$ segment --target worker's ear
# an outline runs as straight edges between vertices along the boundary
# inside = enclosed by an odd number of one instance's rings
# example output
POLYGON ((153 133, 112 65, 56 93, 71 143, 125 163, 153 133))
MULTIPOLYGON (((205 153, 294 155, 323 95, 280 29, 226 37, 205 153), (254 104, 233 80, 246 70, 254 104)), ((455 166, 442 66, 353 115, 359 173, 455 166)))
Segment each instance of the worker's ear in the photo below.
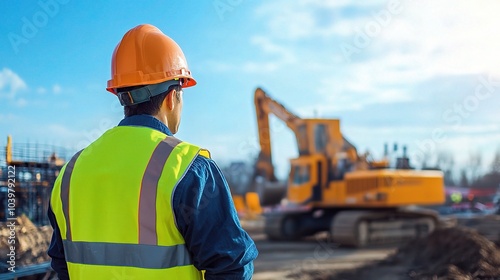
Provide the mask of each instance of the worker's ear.
POLYGON ((175 105, 174 99, 176 94, 176 90, 174 89, 172 89, 167 95, 164 100, 164 103, 168 110, 172 111, 174 109, 175 105))

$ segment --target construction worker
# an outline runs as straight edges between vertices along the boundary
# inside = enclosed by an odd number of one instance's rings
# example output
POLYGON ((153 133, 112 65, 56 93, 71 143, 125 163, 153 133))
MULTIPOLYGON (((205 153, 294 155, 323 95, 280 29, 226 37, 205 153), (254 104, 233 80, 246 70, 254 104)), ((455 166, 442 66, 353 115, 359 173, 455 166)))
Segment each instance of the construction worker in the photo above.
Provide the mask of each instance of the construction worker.
POLYGON ((189 70, 184 54, 178 45, 156 27, 147 24, 137 26, 126 33, 113 53, 111 76, 106 89, 116 95, 124 108, 125 118, 115 127, 107 131, 99 138, 74 156, 62 169, 52 191, 49 217, 54 230, 51 244, 48 252, 52 259, 52 266, 61 280, 70 279, 251 279, 253 272, 253 261, 258 253, 254 243, 239 223, 225 178, 206 150, 173 137, 178 130, 183 102, 183 89, 197 84, 189 70))

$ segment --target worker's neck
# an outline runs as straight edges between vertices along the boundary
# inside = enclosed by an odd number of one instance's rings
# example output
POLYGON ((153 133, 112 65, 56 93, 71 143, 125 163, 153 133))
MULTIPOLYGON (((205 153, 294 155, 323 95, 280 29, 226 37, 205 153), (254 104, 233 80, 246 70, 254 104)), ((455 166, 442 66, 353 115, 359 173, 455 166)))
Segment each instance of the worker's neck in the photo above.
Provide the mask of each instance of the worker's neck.
POLYGON ((153 116, 154 117, 157 119, 170 129, 170 127, 168 127, 168 119, 166 115, 162 114, 158 114, 153 116))

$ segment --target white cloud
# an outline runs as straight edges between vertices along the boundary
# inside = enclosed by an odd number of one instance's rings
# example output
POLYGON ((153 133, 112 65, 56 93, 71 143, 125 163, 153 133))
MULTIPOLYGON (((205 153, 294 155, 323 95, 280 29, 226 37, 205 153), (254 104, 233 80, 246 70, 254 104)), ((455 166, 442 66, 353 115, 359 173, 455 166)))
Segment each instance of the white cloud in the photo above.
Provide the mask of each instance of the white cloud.
POLYGON ((285 37, 289 39, 299 39, 308 37, 312 30, 314 30, 315 24, 314 14, 310 10, 297 8, 297 7, 304 7, 303 2, 299 2, 299 5, 290 5, 284 1, 267 3, 258 8, 256 12, 257 16, 266 19, 268 27, 276 36, 285 37))
POLYGON ((57 95, 57 94, 61 93, 62 89, 60 85, 58 84, 54 84, 56 85, 53 85, 52 89, 53 93, 57 95))
POLYGON ((292 50, 275 43, 270 39, 264 36, 254 36, 250 38, 250 43, 261 50, 265 57, 259 61, 253 60, 240 63, 231 63, 209 60, 204 62, 205 66, 201 68, 210 70, 208 71, 223 72, 228 72, 238 70, 247 73, 272 73, 296 61, 296 57, 292 50))
POLYGON ((16 115, 9 113, 6 114, 0 114, 0 123, 10 123, 15 120, 19 118, 16 115))
POLYGON ((16 73, 11 70, 7 68, 3 68, 0 72, 0 98, 14 99, 18 92, 27 89, 27 85, 26 84, 21 77, 19 77, 16 73))
POLYGON ((427 75, 445 75, 474 74, 486 72, 492 74, 500 75, 498 50, 500 49, 500 40, 497 35, 497 27, 500 23, 500 19, 497 12, 500 8, 500 1, 483 1, 480 6, 472 1, 458 1, 448 0, 446 1, 403 1, 403 11, 381 34, 380 38, 381 42, 380 48, 384 48, 389 52, 407 49, 407 54, 415 59, 400 60, 400 64, 424 69, 427 75))
POLYGON ((250 38, 250 42, 258 47, 262 49, 263 52, 268 54, 277 55, 283 63, 292 63, 296 61, 295 55, 291 49, 287 48, 275 43, 270 39, 266 37, 262 36, 254 36, 250 38))
POLYGON ((276 71, 280 66, 280 63, 276 62, 266 61, 268 62, 245 62, 240 69, 248 73, 267 73, 276 71))
POLYGON ((486 124, 468 125, 463 125, 456 127, 450 126, 444 127, 444 128, 453 133, 465 135, 478 134, 498 134, 499 137, 500 135, 500 125, 499 125, 495 123, 484 123, 486 124))
POLYGON ((38 94, 45 94, 47 91, 47 89, 43 87, 38 87, 36 91, 38 94))
MULTIPOLYGON (((358 111, 363 110, 366 106, 374 104, 387 104, 405 102, 411 102, 415 98, 407 88, 400 85, 395 85, 390 82, 385 80, 391 73, 384 74, 368 65, 364 66, 360 66, 358 70, 350 73, 351 77, 347 78, 342 76, 338 77, 334 75, 320 79, 315 91, 322 96, 323 102, 310 106, 304 106, 297 110, 305 115, 315 110, 321 114, 325 113, 349 111, 358 111)), ((404 74, 400 75, 393 73, 394 76, 398 76, 399 81, 402 81, 404 74)))
POLYGON ((226 133, 224 134, 212 135, 209 137, 202 137, 203 141, 198 143, 211 152, 212 156, 216 159, 233 160, 240 159, 249 154, 245 154, 246 150, 240 150, 240 146, 248 140, 244 136, 231 133, 226 133))
POLYGON ((26 99, 24 98, 20 98, 15 101, 15 105, 18 107, 25 107, 28 103, 26 99))
MULTIPOLYGON (((454 0, 434 1, 337 1, 305 0, 292 2, 283 0, 267 2, 257 8, 255 14, 257 18, 264 21, 267 28, 266 35, 277 40, 292 42, 310 40, 336 40, 337 51, 340 43, 352 43, 356 35, 371 23, 379 24, 381 31, 372 37, 367 47, 359 50, 363 53, 376 53, 382 58, 398 59, 398 65, 425 66, 425 70, 428 75, 439 74, 499 73, 500 58, 497 54, 500 44, 496 29, 500 22, 497 12, 500 8, 500 2, 493 0, 485 0, 479 5, 471 1, 458 1, 454 0), (377 22, 375 15, 387 10, 391 2, 399 3, 401 13, 391 14, 386 27, 377 22), (346 8, 352 11, 345 14, 346 8)), ((282 44, 291 50, 290 44, 282 44)), ((381 64, 381 69, 386 65, 381 64)), ((368 59, 374 59, 373 55, 368 59)))
POLYGON ((69 139, 76 138, 82 135, 80 134, 82 133, 73 130, 65 126, 58 124, 48 124, 45 129, 49 134, 53 135, 57 135, 58 138, 65 139, 69 139))
POLYGON ((330 1, 316 0, 301 0, 292 2, 284 0, 278 1, 269 1, 257 8, 255 15, 260 19, 265 19, 270 32, 272 32, 274 38, 278 38, 292 40, 299 40, 315 38, 327 38, 337 34, 345 35, 349 34, 352 30, 353 23, 361 23, 357 18, 347 19, 342 17, 341 9, 354 6, 365 9, 379 5, 385 2, 377 1, 359 1, 354 5, 353 1, 345 0, 330 1))
POLYGON ((202 64, 197 67, 199 67, 199 71, 214 72, 230 72, 235 70, 234 64, 220 61, 212 60, 207 60, 202 63, 202 64))
MULTIPOLYGON (((315 84, 317 92, 322 93, 325 101, 320 105, 321 111, 338 110, 362 110, 367 104, 382 103, 410 102, 419 94, 411 89, 416 85, 437 77, 466 75, 473 76, 486 74, 500 77, 500 57, 497 53, 500 48, 500 39, 496 34, 495 27, 500 25, 500 19, 496 13, 500 8, 500 2, 489 0, 479 5, 469 1, 399 1, 401 13, 392 14, 386 25, 380 25, 375 18, 376 14, 388 10, 389 1, 336 1, 302 0, 291 3, 287 1, 276 1, 264 3, 256 9, 255 15, 258 19, 263 20, 267 30, 251 39, 252 44, 257 42, 256 38, 273 38, 259 41, 264 50, 280 50, 283 54, 291 53, 295 59, 289 62, 291 68, 306 72, 312 68, 316 70, 319 84, 315 84), (369 23, 379 24, 381 30, 376 36, 370 37, 368 45, 362 47, 355 44, 354 40, 369 23), (341 44, 350 44, 356 48, 358 52, 352 54, 350 63, 342 55, 341 44), (307 48, 301 47, 305 43, 307 48)), ((254 70, 261 67, 272 72, 284 65, 272 60, 265 63, 250 62, 245 69, 254 70)))

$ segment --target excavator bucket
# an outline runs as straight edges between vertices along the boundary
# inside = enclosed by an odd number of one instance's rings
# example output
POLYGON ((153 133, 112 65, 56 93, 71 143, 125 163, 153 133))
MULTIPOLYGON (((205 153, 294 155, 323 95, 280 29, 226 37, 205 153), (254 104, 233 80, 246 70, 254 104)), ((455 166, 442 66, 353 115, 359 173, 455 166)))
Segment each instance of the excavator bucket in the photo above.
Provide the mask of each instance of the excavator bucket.
POLYGON ((282 199, 286 196, 287 190, 287 186, 286 182, 282 181, 271 182, 267 181, 264 181, 257 183, 256 188, 258 192, 259 196, 260 206, 270 206, 279 205, 282 199))

